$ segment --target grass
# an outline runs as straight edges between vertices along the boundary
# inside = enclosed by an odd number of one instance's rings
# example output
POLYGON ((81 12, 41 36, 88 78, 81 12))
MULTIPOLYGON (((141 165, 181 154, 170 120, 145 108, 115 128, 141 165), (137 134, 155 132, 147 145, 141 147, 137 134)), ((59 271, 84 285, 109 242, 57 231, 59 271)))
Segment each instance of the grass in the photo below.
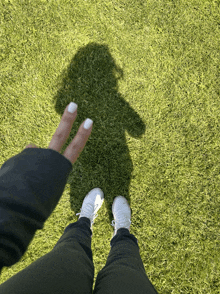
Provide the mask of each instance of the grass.
POLYGON ((219 230, 220 216, 220 149, 219 145, 220 85, 220 0, 204 0, 112 1, 87 0, 83 1, 58 0, 54 1, 2 0, 0 4, 1 34, 0 54, 1 60, 0 78, 1 106, 0 110, 1 124, 0 140, 1 148, 0 161, 1 165, 8 159, 19 153, 31 142, 42 148, 47 148, 67 104, 72 101, 78 103, 78 116, 63 151, 74 137, 81 123, 88 117, 94 121, 93 131, 87 144, 74 166, 62 197, 42 230, 37 232, 26 253, 18 263, 2 271, 1 283, 5 281, 51 250, 59 239, 68 223, 77 221, 84 196, 94 187, 100 187, 105 195, 105 201, 94 224, 92 243, 95 271, 94 284, 98 273, 104 266, 110 250, 110 241, 113 233, 111 207, 114 197, 121 194, 128 199, 132 210, 132 220, 131 231, 138 239, 141 257, 148 277, 159 293, 220 294, 220 235, 219 230))

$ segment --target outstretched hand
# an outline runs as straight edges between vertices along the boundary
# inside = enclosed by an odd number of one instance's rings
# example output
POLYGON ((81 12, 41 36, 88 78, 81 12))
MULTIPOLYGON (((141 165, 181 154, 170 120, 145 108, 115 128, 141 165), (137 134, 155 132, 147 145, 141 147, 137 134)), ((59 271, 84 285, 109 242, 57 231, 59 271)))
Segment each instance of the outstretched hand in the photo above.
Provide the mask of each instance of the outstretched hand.
MULTIPOLYGON (((63 149, 62 148, 66 142, 70 134, 72 127, 77 115, 77 110, 73 113, 68 112, 68 105, 65 110, 60 123, 55 133, 52 138, 50 143, 48 149, 52 149, 58 152, 59 152, 63 149)), ((68 146, 65 150, 63 154, 63 156, 67 158, 72 164, 74 164, 84 148, 92 131, 93 123, 92 125, 88 130, 83 127, 85 122, 85 120, 80 126, 76 135, 68 146)), ((33 144, 29 144, 24 148, 38 148, 37 146, 33 144)))

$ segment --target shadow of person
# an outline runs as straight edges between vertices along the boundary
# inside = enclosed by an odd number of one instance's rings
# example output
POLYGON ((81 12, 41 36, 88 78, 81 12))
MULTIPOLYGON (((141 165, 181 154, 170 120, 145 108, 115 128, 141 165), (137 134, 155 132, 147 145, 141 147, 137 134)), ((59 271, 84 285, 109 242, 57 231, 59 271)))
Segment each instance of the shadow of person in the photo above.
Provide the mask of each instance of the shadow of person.
POLYGON ((104 193, 106 207, 109 215, 109 221, 111 222, 113 218, 112 211, 112 204, 115 197, 120 195, 126 197, 130 206, 129 187, 133 166, 126 143, 125 130, 133 137, 138 138, 145 132, 145 125, 138 115, 123 98, 118 91, 118 80, 124 77, 123 70, 117 66, 111 54, 107 45, 102 45, 90 42, 87 46, 80 48, 72 60, 68 68, 63 72, 58 85, 59 89, 54 99, 55 108, 56 112, 62 116, 66 106, 72 101, 78 104, 77 117, 74 123, 69 138, 61 151, 61 155, 75 136, 80 126, 85 119, 89 118, 93 120, 93 127, 92 132, 81 154, 73 165, 73 168, 68 179, 68 184, 70 184, 70 197, 71 209, 77 213, 80 211, 84 198, 90 190, 96 187, 101 188, 104 193))

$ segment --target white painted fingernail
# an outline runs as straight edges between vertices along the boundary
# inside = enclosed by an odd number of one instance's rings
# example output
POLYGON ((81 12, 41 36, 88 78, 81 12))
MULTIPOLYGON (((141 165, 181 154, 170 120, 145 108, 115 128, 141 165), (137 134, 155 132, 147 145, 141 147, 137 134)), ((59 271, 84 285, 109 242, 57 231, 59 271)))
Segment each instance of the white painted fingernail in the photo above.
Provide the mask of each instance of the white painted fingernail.
POLYGON ((75 112, 78 106, 76 103, 72 102, 71 102, 68 107, 68 112, 73 113, 75 112))
POLYGON ((85 122, 83 127, 85 127, 83 128, 88 130, 91 126, 93 122, 91 119, 87 118, 85 122))

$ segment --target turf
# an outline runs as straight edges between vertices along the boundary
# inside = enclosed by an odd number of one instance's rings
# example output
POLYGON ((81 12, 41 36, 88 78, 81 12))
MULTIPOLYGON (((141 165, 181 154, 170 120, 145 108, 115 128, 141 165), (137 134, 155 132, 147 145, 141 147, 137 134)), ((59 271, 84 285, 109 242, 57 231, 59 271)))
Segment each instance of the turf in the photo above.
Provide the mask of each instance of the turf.
POLYGON ((131 232, 138 239, 141 257, 148 277, 159 293, 220 294, 220 195, 220 149, 219 145, 220 131, 219 119, 220 115, 220 1, 149 0, 103 1, 95 0, 79 1, 61 0, 54 1, 1 0, 0 5, 1 36, 0 53, 1 62, 0 75, 0 123, 0 163, 21 152, 27 144, 33 143, 42 148, 47 148, 67 104, 72 101, 78 103, 78 115, 63 151, 73 138, 82 122, 88 117, 94 121, 92 133, 82 153, 74 165, 61 199, 42 230, 37 232, 26 253, 18 263, 8 268, 4 268, 0 279, 2 283, 52 249, 69 223, 77 221, 84 196, 95 187, 102 188, 106 199, 99 211, 93 227, 92 246, 95 270, 94 285, 97 274, 104 266, 110 250, 110 241, 113 233, 111 207, 114 197, 122 195, 128 199, 132 210, 131 232))

